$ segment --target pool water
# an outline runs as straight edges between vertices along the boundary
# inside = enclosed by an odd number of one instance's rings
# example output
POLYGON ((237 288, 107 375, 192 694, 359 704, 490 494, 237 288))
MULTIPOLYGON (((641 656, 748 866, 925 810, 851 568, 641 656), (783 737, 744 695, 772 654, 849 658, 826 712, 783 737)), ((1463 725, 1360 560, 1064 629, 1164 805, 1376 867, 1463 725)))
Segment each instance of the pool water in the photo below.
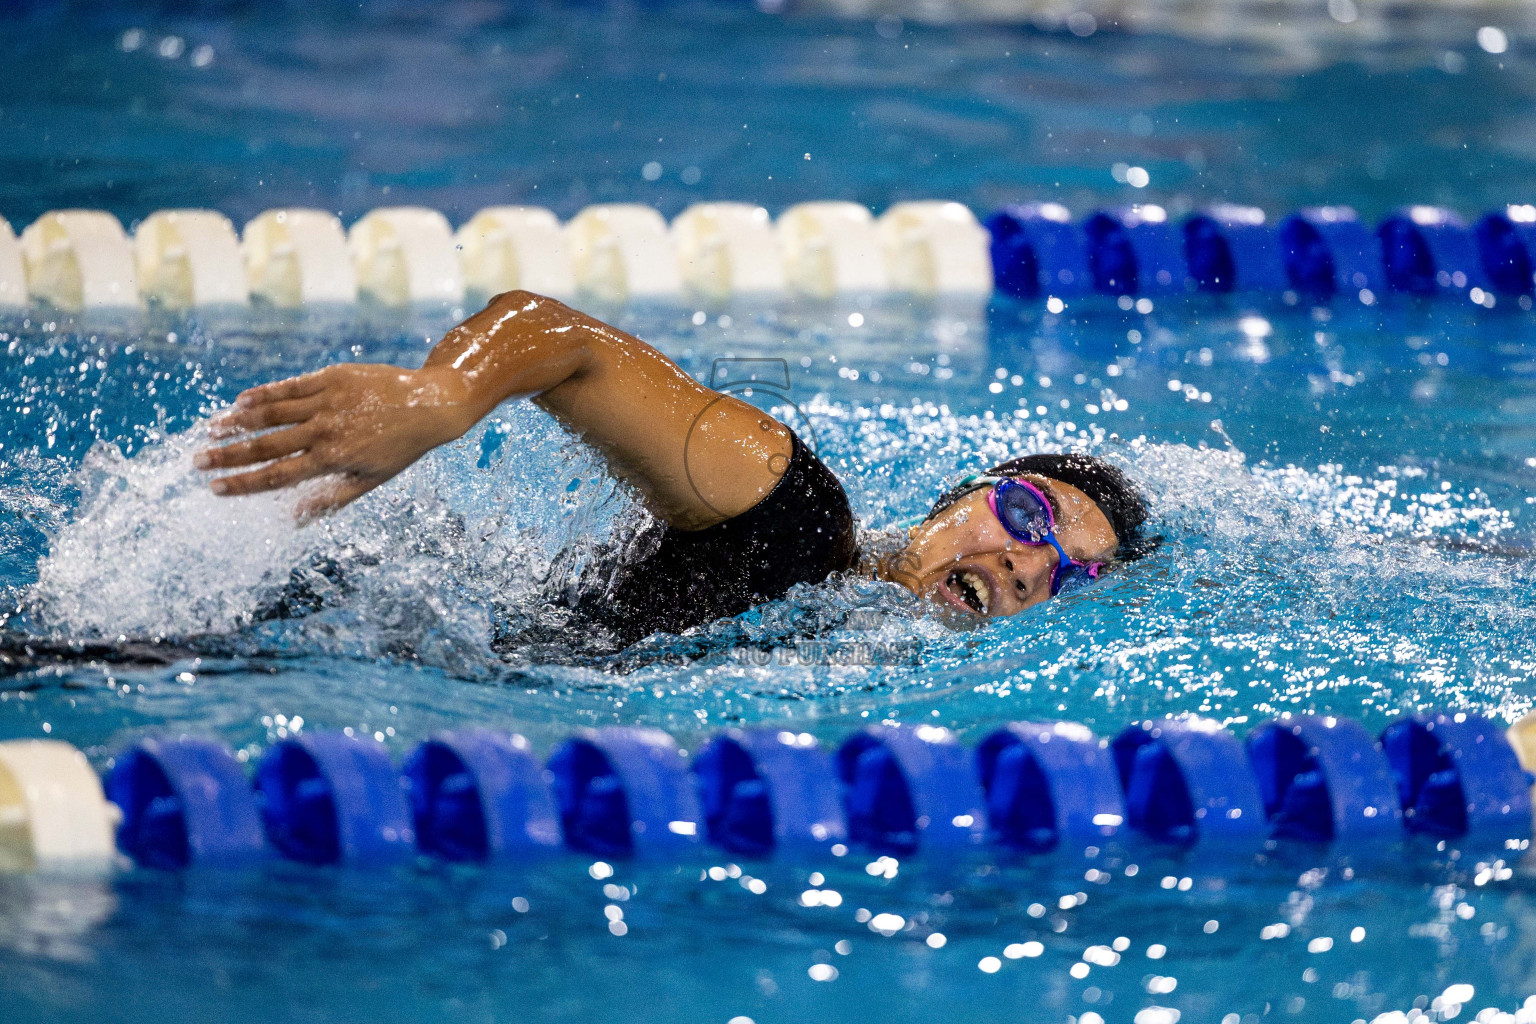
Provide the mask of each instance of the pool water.
MULTIPOLYGON (((189 463, 207 413, 248 385, 346 359, 418 363, 455 311, 8 318, 0 328, 0 587, 10 631, 53 638, 165 638, 195 651, 172 665, 55 665, 0 676, 0 739, 48 735, 79 745, 100 769, 137 736, 182 731, 219 738, 250 758, 293 731, 349 728, 378 736, 397 758, 434 730, 480 724, 522 731, 543 754, 576 726, 634 722, 666 728, 689 750, 724 725, 790 723, 830 744, 869 722, 942 724, 972 743, 997 722, 1062 717, 1109 735, 1143 717, 1198 711, 1243 732, 1281 710, 1336 712, 1377 730, 1402 713, 1445 706, 1512 720, 1535 704, 1536 320, 1516 307, 1400 301, 1319 311, 1238 297, 1042 307, 873 300, 599 309, 709 382, 753 359, 782 359, 790 387, 758 396, 813 440, 871 529, 923 510, 945 481, 1022 451, 1085 447, 1123 464, 1151 494, 1161 547, 1136 566, 1013 620, 955 633, 891 585, 838 580, 698 631, 596 655, 496 638, 543 615, 533 582, 561 550, 641 514, 593 460, 532 408, 514 405, 329 521, 294 529, 284 496, 215 501, 189 463), (323 608, 295 619, 263 613, 295 574, 323 590, 323 608), (342 567, 340 587, 313 571, 324 560, 342 567)), ((1216 44, 1162 36, 833 22, 691 8, 599 19, 579 10, 513 17, 462 4, 431 24, 405 13, 60 19, 43 12, 0 41, 12 70, 0 84, 1 210, 19 226, 49 207, 100 205, 130 221, 162 206, 212 205, 239 221, 270 206, 312 202, 353 217, 376 205, 423 201, 459 222, 489 202, 539 201, 566 217, 593 200, 645 200, 670 215, 697 199, 890 201, 940 195, 987 212, 1000 201, 1055 197, 1071 206, 1153 199, 1175 211, 1218 198, 1282 209, 1349 201, 1371 216, 1407 200, 1478 209, 1529 198, 1532 65, 1520 46, 1485 54, 1462 23, 1421 16, 1396 42, 1321 36, 1305 53, 1258 38, 1216 44), (1115 182, 1117 161, 1148 169, 1146 190, 1115 182)), ((1095 856, 893 862, 857 853, 822 863, 601 864, 573 854, 528 867, 329 870, 278 864, 249 872, 0 878, 0 995, 7 1020, 807 1020, 1348 1021, 1417 1008, 1434 1020, 1519 1008, 1536 990, 1536 893, 1527 867, 1494 852, 1411 843, 1383 850, 1283 848, 1258 861, 1120 847, 1095 856)))

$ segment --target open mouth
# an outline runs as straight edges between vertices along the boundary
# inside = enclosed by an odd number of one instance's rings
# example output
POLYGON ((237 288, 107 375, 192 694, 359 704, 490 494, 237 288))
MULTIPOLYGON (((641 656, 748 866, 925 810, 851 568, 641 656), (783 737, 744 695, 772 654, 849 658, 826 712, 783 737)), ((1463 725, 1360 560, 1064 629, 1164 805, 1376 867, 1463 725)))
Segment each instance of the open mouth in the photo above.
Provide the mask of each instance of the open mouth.
POLYGON ((969 569, 956 569, 945 578, 944 585, 947 592, 975 614, 986 616, 990 604, 991 590, 989 582, 982 574, 969 569))

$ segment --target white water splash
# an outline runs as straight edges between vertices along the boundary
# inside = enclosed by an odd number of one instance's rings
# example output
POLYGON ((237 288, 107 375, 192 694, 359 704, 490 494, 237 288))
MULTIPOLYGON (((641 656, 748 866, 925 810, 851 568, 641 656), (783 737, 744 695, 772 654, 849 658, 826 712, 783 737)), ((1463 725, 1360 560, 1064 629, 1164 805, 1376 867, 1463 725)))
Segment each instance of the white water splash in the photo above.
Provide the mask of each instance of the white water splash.
POLYGON ((84 636, 177 636, 228 629, 249 617, 262 581, 296 563, 318 538, 315 531, 300 531, 293 521, 294 493, 278 493, 223 499, 208 489, 208 476, 192 468, 192 454, 207 443, 206 430, 198 429, 148 446, 130 460, 113 445, 99 444, 88 453, 75 477, 83 493, 77 511, 54 538, 27 599, 28 611, 53 626, 84 636))
POLYGON ((151 445, 129 460, 107 447, 92 452, 70 482, 84 493, 77 510, 58 530, 25 604, 40 626, 58 634, 139 637, 242 633, 264 651, 417 661, 469 678, 497 672, 503 658, 552 677, 575 671, 587 684, 635 690, 692 679, 727 703, 746 694, 859 694, 876 686, 895 700, 922 699, 951 684, 968 689, 983 680, 1001 697, 1092 678, 1104 694, 1177 693, 1180 705, 1212 696, 1212 711, 1223 711, 1233 675, 1263 679, 1266 692, 1308 698, 1322 686, 1359 685, 1377 663, 1390 663, 1396 686, 1370 699, 1388 707, 1404 691, 1502 701, 1527 667, 1519 657, 1456 641, 1424 644, 1423 630, 1454 638, 1471 619, 1514 637, 1529 634, 1513 592, 1529 583, 1531 566, 1428 546, 1424 540, 1497 535, 1509 525, 1479 492, 1448 491, 1416 470, 1390 466, 1358 478, 1329 465, 1315 470, 1250 466, 1238 450, 1120 440, 1059 422, 1018 417, 956 416, 940 406, 866 407, 810 402, 824 458, 845 479, 855 511, 876 526, 919 511, 955 476, 1024 451, 1089 450, 1122 465, 1147 493, 1164 547, 1145 562, 1029 615, 962 634, 945 629, 922 609, 846 581, 804 588, 737 619, 705 626, 680 648, 661 637, 626 655, 623 674, 561 664, 548 648, 492 649, 499 623, 540 619, 538 576, 574 537, 600 537, 633 511, 595 461, 532 409, 511 409, 481 433, 438 451, 340 514, 301 530, 291 524, 292 493, 231 500, 213 497, 189 457, 203 439, 198 430, 151 445), (917 663, 801 662, 774 654, 771 668, 735 652, 801 644, 807 638, 846 651, 917 643, 917 663), (324 610, 294 619, 252 623, 253 614, 296 573, 325 593, 324 610), (316 556, 342 562, 344 585, 312 570, 316 556), (1328 668, 1342 656, 1360 664, 1345 673, 1328 668), (675 655, 698 663, 680 673, 675 655))
POLYGON ((277 646, 367 656, 407 649, 442 665, 494 660, 488 648, 495 606, 529 594, 552 556, 576 536, 602 536, 627 505, 590 456, 533 409, 510 409, 474 435, 432 453, 393 480, 335 514, 300 528, 292 517, 305 488, 233 498, 215 496, 190 458, 209 442, 205 425, 150 444, 130 458, 106 443, 94 447, 67 481, 82 494, 74 512, 55 524, 48 553, 38 563, 38 579, 22 599, 32 627, 71 637, 177 638, 234 633, 251 626, 258 613, 295 574, 327 593, 327 614, 289 627, 277 646), (344 563, 345 579, 339 589, 313 569, 318 559, 344 563))

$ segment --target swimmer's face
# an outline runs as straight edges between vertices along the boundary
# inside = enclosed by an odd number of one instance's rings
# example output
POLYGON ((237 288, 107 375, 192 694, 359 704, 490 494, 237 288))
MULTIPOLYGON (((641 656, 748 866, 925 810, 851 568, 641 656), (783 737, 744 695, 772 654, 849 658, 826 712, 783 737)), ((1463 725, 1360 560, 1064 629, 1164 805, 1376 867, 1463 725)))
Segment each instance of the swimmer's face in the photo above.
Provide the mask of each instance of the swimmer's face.
MULTIPOLYGON (((931 520, 910 529, 907 547, 889 575, 917 595, 935 601, 967 622, 1011 615, 1049 599, 1051 579, 1059 557, 1050 545, 1024 546, 1009 535, 987 505, 987 488, 971 491, 931 520)), ((1079 562, 1109 562, 1119 543, 1108 520, 1094 502, 1079 489, 1056 480, 1031 474, 1024 477, 1042 489, 1053 503, 1057 538, 1069 555, 1079 562)))

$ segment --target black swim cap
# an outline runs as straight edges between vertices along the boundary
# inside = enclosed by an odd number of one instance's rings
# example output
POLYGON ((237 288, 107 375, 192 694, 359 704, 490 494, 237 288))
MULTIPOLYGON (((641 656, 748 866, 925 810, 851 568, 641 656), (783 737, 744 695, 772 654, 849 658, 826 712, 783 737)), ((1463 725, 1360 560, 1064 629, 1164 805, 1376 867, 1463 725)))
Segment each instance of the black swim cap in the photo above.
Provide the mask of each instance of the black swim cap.
MULTIPOLYGON (((1047 477, 1076 488, 1086 494, 1107 518, 1118 540, 1117 557, 1128 561, 1140 557, 1152 547, 1143 536, 1143 528, 1149 514, 1144 497, 1127 476, 1115 466, 1097 457, 1078 453, 1060 454, 1037 454, 1012 459, 986 470, 985 476, 997 477, 1030 474, 1047 477)), ((941 496, 925 518, 930 519, 980 485, 962 484, 941 496)))

